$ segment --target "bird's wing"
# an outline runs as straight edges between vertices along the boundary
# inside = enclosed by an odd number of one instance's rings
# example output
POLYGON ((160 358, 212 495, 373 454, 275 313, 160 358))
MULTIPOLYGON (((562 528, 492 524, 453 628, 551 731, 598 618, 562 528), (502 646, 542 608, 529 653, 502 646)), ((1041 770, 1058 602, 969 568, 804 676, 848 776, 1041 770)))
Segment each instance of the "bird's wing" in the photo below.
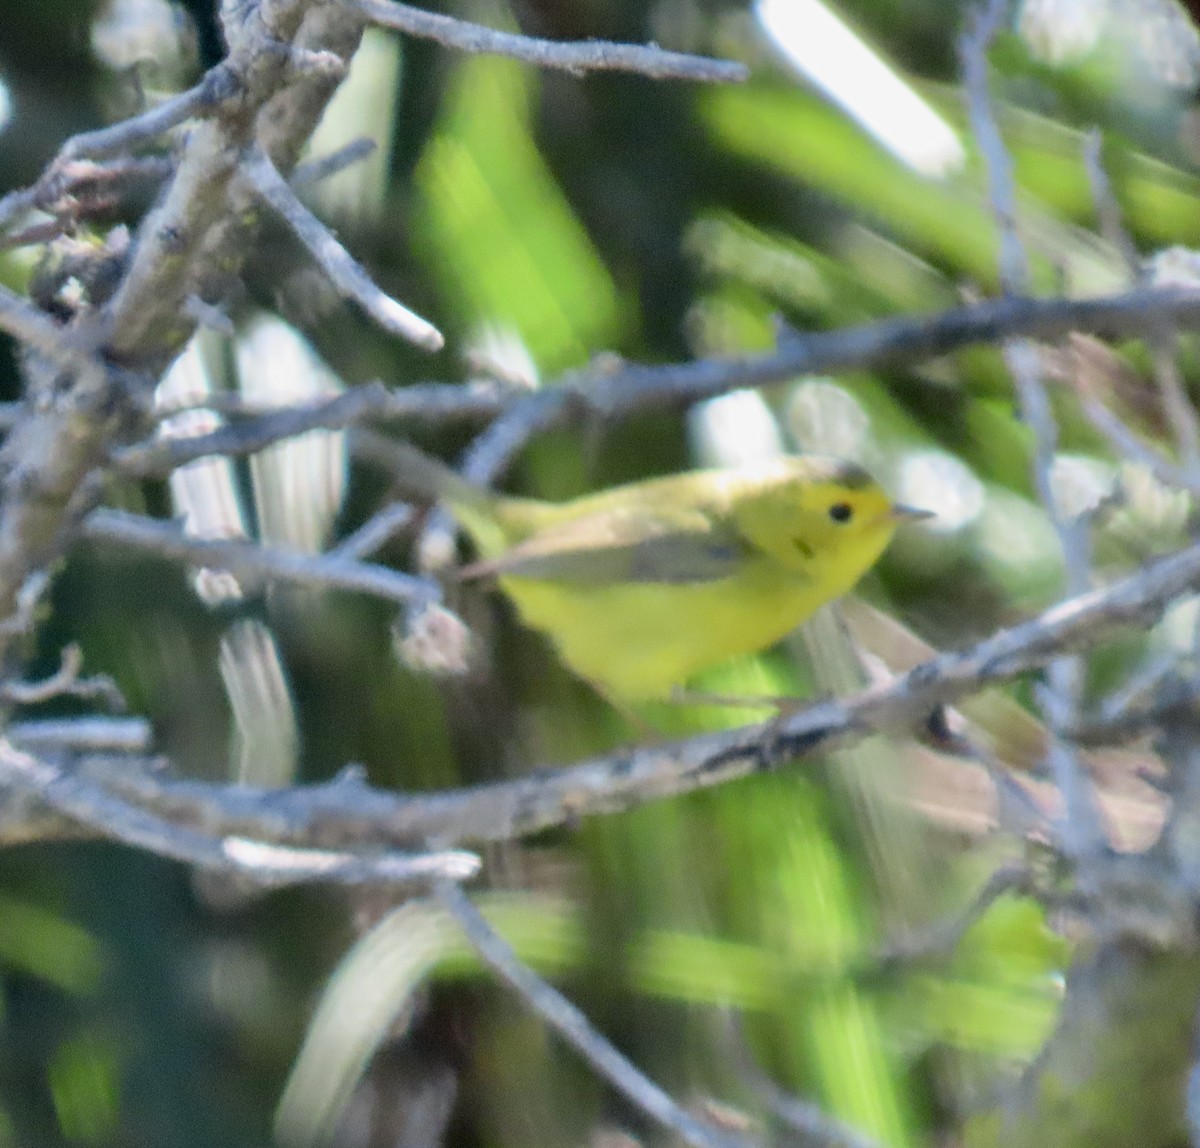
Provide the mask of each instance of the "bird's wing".
POLYGON ((678 584, 719 580, 735 573, 749 552, 745 543, 721 516, 712 516, 696 509, 638 507, 611 508, 544 528, 495 559, 466 566, 459 574, 465 578, 507 576, 565 582, 577 585, 603 585, 623 582, 678 584))

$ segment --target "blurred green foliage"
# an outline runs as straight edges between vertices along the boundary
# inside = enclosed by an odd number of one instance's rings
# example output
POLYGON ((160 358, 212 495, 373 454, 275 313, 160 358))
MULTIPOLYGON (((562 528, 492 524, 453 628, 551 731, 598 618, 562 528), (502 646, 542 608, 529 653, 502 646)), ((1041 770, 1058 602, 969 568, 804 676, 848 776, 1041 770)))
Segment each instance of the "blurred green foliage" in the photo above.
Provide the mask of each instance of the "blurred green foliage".
MULTIPOLYGON (((247 285, 249 300, 293 320, 346 381, 460 379, 467 346, 547 381, 603 351, 654 361, 764 350, 785 324, 803 331, 933 310, 996 288, 996 231, 953 73, 961 6, 922 0, 855 5, 844 12, 958 136, 965 159, 938 176, 918 174, 780 63, 747 10, 717 1, 528 3, 515 12, 481 6, 475 18, 536 33, 626 38, 748 58, 755 76, 745 87, 708 90, 625 77, 572 78, 395 40, 373 99, 391 102, 393 131, 366 186, 326 206, 342 237, 388 287, 447 331, 451 350, 431 360, 394 345, 329 299, 288 241, 270 229, 247 285)), ((906 796, 924 762, 902 746, 872 741, 859 757, 796 768, 508 847, 489 857, 496 882, 518 890, 497 922, 525 958, 558 977, 616 1043, 678 1096, 722 1096, 760 1118, 763 1105, 739 1064, 741 1039, 775 1081, 890 1146, 932 1143, 1034 1053, 1052 1023, 1068 950, 1027 900, 1002 898, 945 959, 892 966, 873 959, 888 936, 917 931, 956 908, 1011 848, 913 814, 906 796), (731 1038, 723 1010, 741 1013, 743 1037, 731 1038)), ((358 931, 388 907, 377 895, 303 891, 258 898, 213 889, 173 867, 110 846, 12 849, 0 859, 0 1144, 261 1146, 319 991, 358 931)), ((232 717, 217 666, 218 637, 235 616, 261 618, 277 638, 298 709, 306 779, 324 778, 357 760, 377 785, 424 791, 517 774, 609 747, 631 731, 492 600, 459 603, 490 649, 490 674, 443 687, 396 664, 384 608, 354 600, 257 600, 211 612, 197 603, 183 570, 75 553, 59 580, 30 670, 50 668, 65 641, 81 641, 90 669, 111 673, 185 771, 223 778, 232 717)), ((1031 495, 1029 446, 997 351, 979 348, 937 363, 776 386, 763 396, 786 448, 837 447, 867 463, 905 499, 943 512, 943 527, 901 539, 862 591, 939 643, 960 644, 1051 599, 1062 579, 1054 538, 1031 495)), ((1190 101, 1166 86, 1127 88, 1110 48, 1053 68, 1010 34, 995 49, 995 87, 1040 291, 1109 291, 1129 277, 1110 238, 1099 235, 1081 149, 1087 131, 1104 130, 1104 161, 1134 240, 1145 248, 1198 242, 1190 101)), ((435 980, 395 1048, 415 1046, 461 1079, 452 1143, 527 1146, 582 1142, 600 1121, 643 1126, 450 945, 429 957, 435 980)), ((136 106, 135 78, 96 59, 88 44, 102 5, 63 0, 1 0, 0 70, 15 111, 0 140, 6 186, 28 184, 64 137, 136 106)), ((512 485, 548 497, 685 465, 703 451, 681 418, 658 415, 542 437, 523 456, 512 485)), ((1185 514, 1142 476, 1125 477, 1125 504, 1098 524, 1102 562, 1138 561, 1130 546, 1170 545, 1185 514)), ((801 649, 792 645, 705 683, 771 694, 825 689, 801 649)), ((1063 388, 1055 392, 1065 449, 1111 485, 1119 468, 1063 388)), ((379 1056, 373 1070, 386 1129, 400 1117, 412 1063, 379 1056)), ((383 493, 369 475, 355 474, 337 528, 345 534, 373 511, 383 493)), ((1119 680, 1166 631, 1125 641, 1106 674, 1119 680)), ((676 734, 731 720, 728 712, 662 715, 676 734)), ((210 62, 219 49, 208 7, 196 3, 200 50, 210 62)), ((0 280, 23 283, 34 252, 0 257, 0 280)), ((739 427, 718 412, 708 441, 737 452, 739 427)), ((465 445, 461 431, 426 441, 449 454, 465 445)), ((376 1000, 384 1034, 400 1001, 376 1000)), ((119 495, 163 508, 163 490, 119 495)), ((0 389, 18 393, 11 356, 0 389)))

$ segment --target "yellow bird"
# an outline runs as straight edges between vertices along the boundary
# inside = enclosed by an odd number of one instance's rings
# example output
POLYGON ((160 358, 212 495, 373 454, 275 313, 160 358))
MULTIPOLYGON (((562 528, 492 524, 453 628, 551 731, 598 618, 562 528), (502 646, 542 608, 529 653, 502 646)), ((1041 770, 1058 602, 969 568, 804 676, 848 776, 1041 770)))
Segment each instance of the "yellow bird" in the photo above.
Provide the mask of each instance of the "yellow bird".
POLYGON ((549 636, 564 662, 611 700, 623 703, 666 699, 694 675, 735 657, 761 651, 774 644, 826 603, 846 593, 877 560, 903 520, 929 517, 927 512, 895 504, 868 473, 853 463, 821 457, 784 457, 746 468, 697 471, 641 481, 559 503, 504 496, 471 484, 448 467, 405 444, 397 444, 390 461, 398 481, 426 498, 443 500, 475 544, 481 560, 458 572, 465 580, 493 576, 525 624, 549 636))

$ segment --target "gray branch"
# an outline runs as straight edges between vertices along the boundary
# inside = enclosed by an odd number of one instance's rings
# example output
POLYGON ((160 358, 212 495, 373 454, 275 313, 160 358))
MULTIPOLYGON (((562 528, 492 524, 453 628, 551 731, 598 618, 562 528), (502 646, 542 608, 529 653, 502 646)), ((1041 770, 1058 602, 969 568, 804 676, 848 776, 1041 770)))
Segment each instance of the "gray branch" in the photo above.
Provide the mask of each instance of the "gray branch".
POLYGON ((331 554, 312 555, 234 539, 200 538, 189 536, 174 524, 117 510, 97 510, 83 522, 82 535, 86 539, 199 566, 225 569, 242 578, 361 593, 404 605, 439 601, 441 591, 436 582, 408 575, 383 566, 331 554))
POLYGON ((341 851, 289 847, 233 835, 216 835, 171 823, 131 803, 65 767, 17 748, 10 742, 0 738, 0 783, 37 798, 57 813, 101 835, 208 871, 243 877, 266 887, 313 881, 358 884, 369 882, 405 883, 435 879, 463 880, 479 869, 478 858, 461 850, 404 854, 380 850, 359 854, 341 851))
MULTIPOLYGON (((1043 666, 1060 654, 1092 647, 1121 624, 1146 624, 1200 581, 1199 545, 1158 561, 1109 586, 1056 605, 1035 618, 987 638, 965 651, 939 654, 885 685, 845 698, 810 703, 777 722, 646 747, 635 747, 562 769, 537 771, 515 780, 419 796, 400 795, 371 788, 353 771, 329 784, 265 791, 172 778, 162 771, 131 767, 129 758, 88 757, 88 769, 125 800, 172 823, 223 836, 237 836, 297 847, 352 848, 366 845, 416 847, 435 841, 439 847, 519 838, 590 816, 610 814, 738 779, 881 730, 905 735, 925 723, 933 710, 991 684, 1011 680, 1043 666)), ((0 842, 29 839, 22 817, 0 817, 0 842)))
POLYGON ((417 37, 433 40, 447 47, 468 52, 502 55, 542 67, 564 70, 579 75, 594 71, 632 72, 655 79, 675 79, 722 83, 741 82, 749 78, 749 70, 744 64, 666 51, 654 45, 621 44, 603 41, 558 42, 499 31, 390 0, 347 0, 372 22, 417 37))
POLYGON ((365 422, 396 421, 435 423, 495 421, 473 446, 466 470, 474 481, 491 481, 536 432, 591 416, 613 421, 649 409, 680 408, 742 387, 771 385, 800 375, 832 373, 916 362, 997 340, 1018 337, 1053 339, 1075 331, 1116 337, 1152 334, 1165 317, 1184 327, 1200 327, 1200 291, 1171 288, 1142 288, 1128 292, 1079 300, 1018 298, 991 300, 930 315, 889 319, 861 326, 792 337, 782 349, 766 355, 655 366, 634 364, 575 372, 532 394, 504 383, 483 380, 462 384, 429 383, 391 389, 380 382, 367 383, 331 400, 240 417, 210 434, 184 439, 145 441, 116 452, 113 461, 125 475, 162 478, 186 462, 213 455, 242 456, 313 429, 338 429, 365 422))

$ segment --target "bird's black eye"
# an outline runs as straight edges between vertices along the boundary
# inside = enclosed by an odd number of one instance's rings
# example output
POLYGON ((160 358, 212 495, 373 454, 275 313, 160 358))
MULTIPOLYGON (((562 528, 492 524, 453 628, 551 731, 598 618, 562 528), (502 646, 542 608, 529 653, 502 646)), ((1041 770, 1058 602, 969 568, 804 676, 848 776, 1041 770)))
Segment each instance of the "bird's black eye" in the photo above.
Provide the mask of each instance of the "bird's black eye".
POLYGON ((849 522, 853 515, 853 509, 850 504, 844 502, 840 502, 832 505, 829 509, 829 517, 835 522, 841 524, 849 522))

